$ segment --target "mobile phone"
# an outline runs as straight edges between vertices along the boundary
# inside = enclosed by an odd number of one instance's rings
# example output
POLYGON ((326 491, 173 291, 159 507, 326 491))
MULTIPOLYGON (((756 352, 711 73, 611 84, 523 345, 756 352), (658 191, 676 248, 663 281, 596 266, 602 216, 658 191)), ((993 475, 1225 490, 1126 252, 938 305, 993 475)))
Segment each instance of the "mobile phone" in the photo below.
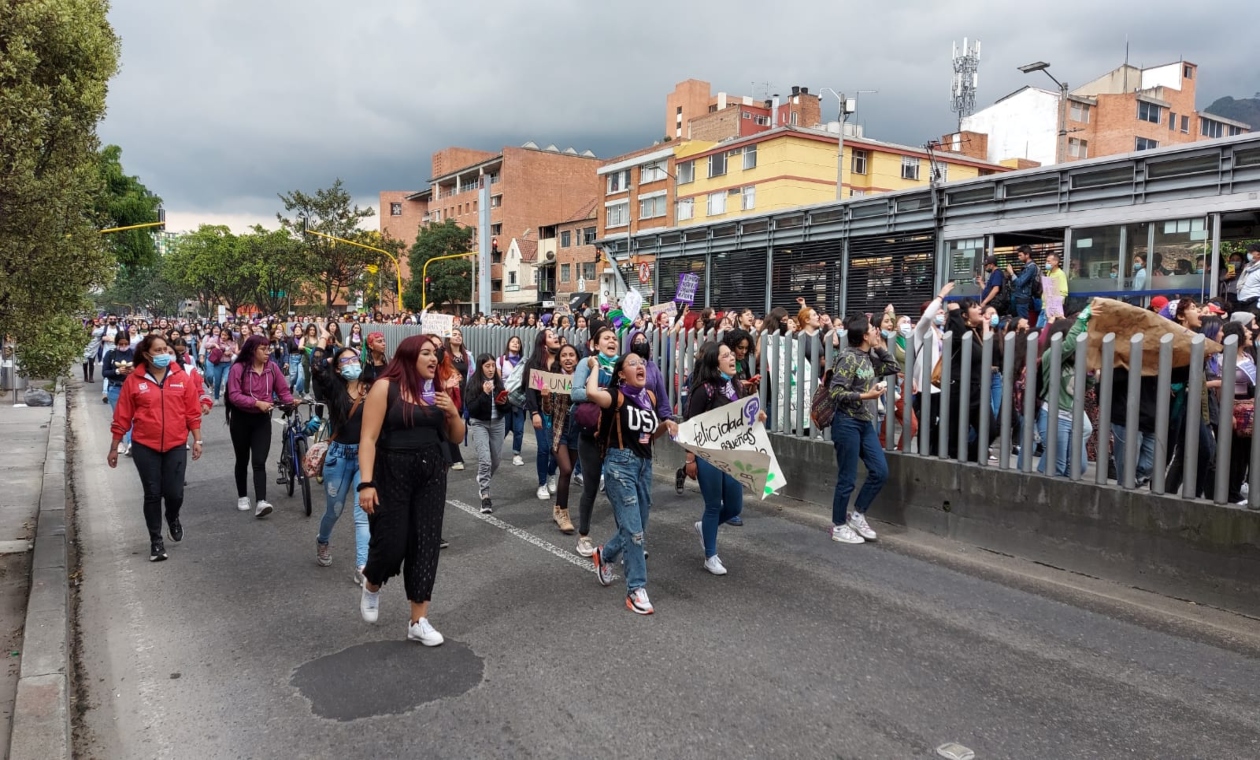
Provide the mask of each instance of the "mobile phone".
POLYGON ((507 402, 509 394, 507 390, 505 389, 499 392, 496 397, 496 404, 502 405, 507 402))

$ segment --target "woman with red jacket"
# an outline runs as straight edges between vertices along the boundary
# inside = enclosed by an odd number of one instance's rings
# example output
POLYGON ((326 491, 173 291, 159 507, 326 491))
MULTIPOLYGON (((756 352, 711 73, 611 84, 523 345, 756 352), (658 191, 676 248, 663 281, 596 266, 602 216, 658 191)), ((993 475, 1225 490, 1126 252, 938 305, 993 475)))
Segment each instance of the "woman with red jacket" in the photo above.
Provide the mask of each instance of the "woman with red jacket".
POLYGON ((202 454, 200 384, 193 381, 178 364, 165 338, 153 334, 140 341, 134 353, 135 368, 123 382, 111 427, 112 440, 107 462, 112 469, 117 467, 118 445, 128 430, 132 430, 132 454, 142 482, 144 497, 144 514, 151 542, 150 562, 167 560, 161 531, 164 500, 166 518, 172 542, 180 542, 183 534, 178 515, 182 505, 187 457, 186 446, 190 431, 193 435, 193 460, 198 459, 202 454))

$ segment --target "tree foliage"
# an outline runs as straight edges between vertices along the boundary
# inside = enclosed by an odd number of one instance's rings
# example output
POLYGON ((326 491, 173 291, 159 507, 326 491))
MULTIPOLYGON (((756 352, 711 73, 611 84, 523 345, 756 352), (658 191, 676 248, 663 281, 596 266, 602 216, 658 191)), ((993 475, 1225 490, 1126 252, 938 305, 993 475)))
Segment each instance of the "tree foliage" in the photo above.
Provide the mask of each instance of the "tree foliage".
POLYGON ((308 257, 312 264, 312 277, 325 301, 325 307, 331 310, 339 294, 347 294, 358 285, 368 264, 379 263, 379 254, 359 247, 338 242, 314 235, 303 235, 304 228, 335 237, 357 241, 363 233, 358 227, 360 221, 374 215, 374 209, 360 207, 353 203, 341 180, 337 178, 331 187, 309 194, 296 190, 279 196, 289 217, 278 213, 277 218, 284 230, 303 242, 309 252, 308 257))
POLYGON ((227 226, 219 225, 202 225, 195 231, 184 235, 172 253, 168 254, 166 261, 172 281, 196 294, 198 300, 210 306, 224 304, 231 314, 252 301, 257 289, 257 280, 253 273, 254 268, 245 248, 227 226))
POLYGON ((64 374, 67 369, 80 361, 89 338, 80 321, 71 315, 59 314, 35 324, 32 333, 24 334, 16 349, 16 354, 23 376, 30 378, 56 378, 64 374))
MULTIPOLYGON (((410 251, 409 259, 412 276, 404 294, 404 305, 410 310, 421 310, 425 305, 421 301, 424 266, 429 260, 439 256, 473 252, 472 230, 448 219, 441 223, 422 226, 410 251)), ((427 274, 429 281, 423 290, 430 306, 437 307, 470 298, 474 275, 470 259, 453 259, 433 263, 428 267, 427 274)))
MULTIPOLYGON (((101 187, 96 126, 104 114, 107 84, 117 69, 119 42, 107 20, 108 3, 103 0, 43 0, 39 2, 0 3, 0 335, 19 335, 24 343, 54 341, 56 349, 41 353, 58 361, 73 357, 75 344, 82 349, 83 330, 65 332, 65 321, 86 306, 85 293, 108 280, 110 258, 98 230, 100 221, 95 212, 101 187)), ((26 366, 43 374, 60 374, 69 365, 41 365, 26 366)))
MULTIPOLYGON (((103 192, 98 198, 97 213, 107 227, 121 227, 158 221, 158 207, 162 200, 150 191, 137 177, 128 175, 124 172, 121 161, 122 149, 110 144, 99 152, 99 169, 103 185, 103 192)), ((136 274, 155 265, 158 258, 152 227, 107 234, 106 241, 123 275, 136 274)))
POLYGON ((242 257, 248 261, 254 283, 253 303, 264 313, 284 314, 293 298, 300 296, 305 285, 310 282, 316 269, 316 264, 309 257, 302 244, 283 229, 268 230, 260 225, 255 225, 250 232, 237 238, 237 245, 242 248, 242 257))
POLYGON ((179 313, 182 303, 197 294, 186 284, 175 280, 172 273, 169 254, 166 258, 159 257, 153 265, 136 271, 121 266, 111 285, 95 298, 98 307, 111 313, 127 313, 137 310, 144 310, 156 315, 173 315, 179 313))

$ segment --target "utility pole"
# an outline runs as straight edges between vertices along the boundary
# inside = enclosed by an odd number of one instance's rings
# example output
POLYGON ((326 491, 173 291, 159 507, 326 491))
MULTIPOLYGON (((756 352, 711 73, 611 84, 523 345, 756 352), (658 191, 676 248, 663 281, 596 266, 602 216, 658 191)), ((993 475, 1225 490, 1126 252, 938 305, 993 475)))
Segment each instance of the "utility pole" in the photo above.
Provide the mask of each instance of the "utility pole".
MULTIPOLYGON (((822 92, 829 92, 838 99, 838 142, 836 199, 840 201, 843 197, 844 144, 845 138, 844 130, 847 117, 856 110, 856 100, 847 98, 844 94, 830 88, 823 88, 822 92)), ((773 117, 777 120, 777 114, 773 117)))
MULTIPOLYGON (((482 187, 479 192, 479 277, 480 301, 477 309, 484 315, 489 315, 491 311, 491 215, 490 187, 491 181, 490 176, 482 174, 482 187)), ((470 312, 473 305, 470 298, 470 312)))

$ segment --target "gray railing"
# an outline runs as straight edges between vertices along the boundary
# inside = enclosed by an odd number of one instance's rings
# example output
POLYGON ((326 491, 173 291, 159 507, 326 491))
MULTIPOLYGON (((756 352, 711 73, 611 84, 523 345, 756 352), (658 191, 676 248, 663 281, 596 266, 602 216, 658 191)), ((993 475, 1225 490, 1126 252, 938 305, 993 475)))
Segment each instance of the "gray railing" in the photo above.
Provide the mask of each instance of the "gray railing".
MULTIPOLYGON (((1008 333, 1002 342, 1000 403, 996 419, 988 413, 992 403, 994 336, 988 335, 978 342, 973 334, 944 334, 940 356, 949 359, 958 343, 960 377, 953 383, 954 361, 942 360, 939 393, 932 390, 933 363, 906 346, 903 373, 897 382, 890 382, 881 404, 881 422, 886 450, 901 455, 967 459, 968 441, 977 440, 978 455, 972 465, 1058 478, 1059 406, 1065 363, 1085 368, 1090 338, 1084 331, 1078 336, 1075 350, 1065 357, 1062 335, 1054 335, 1041 357, 1038 332, 1020 336, 1008 333), (1039 375, 1045 361, 1050 366, 1044 393, 1025 392, 1021 409, 1015 409, 1016 343, 1025 340, 1024 374, 1029 378, 1039 375), (981 351, 978 425, 971 422, 972 356, 981 351), (1040 444, 1044 453, 1035 457, 1037 420, 1044 404, 1047 430, 1040 444), (901 451, 902 432, 910 429, 917 414, 918 436, 901 451), (904 401, 900 417, 893 413, 899 397, 904 401), (952 404, 956 387, 961 398, 952 404)), ((1123 421, 1126 434, 1116 480, 1107 475, 1113 451, 1111 413, 1116 367, 1116 340, 1129 341, 1129 367, 1142 367, 1143 335, 1102 337, 1099 368, 1092 372, 1074 371, 1071 409, 1061 411, 1068 426, 1067 477, 1076 482, 1086 478, 1091 465, 1095 484, 1135 489, 1143 438, 1140 429, 1141 372, 1129 372, 1123 421), (1097 401, 1097 416, 1090 435, 1096 438, 1096 460, 1083 465, 1087 397, 1097 401)), ((808 419, 813 392, 839 349, 831 334, 785 336, 762 334, 756 337, 756 373, 762 377, 758 393, 772 433, 830 442, 830 429, 817 430, 808 419)), ((1199 493, 1198 456, 1204 392, 1205 338, 1196 335, 1191 342, 1188 381, 1173 388, 1173 336, 1164 336, 1159 343, 1155 420, 1153 459, 1149 482, 1140 484, 1158 495, 1167 493, 1167 470, 1177 430, 1184 430, 1179 457, 1181 480, 1177 493, 1191 500, 1199 493), (1179 423, 1172 414, 1174 390, 1185 399, 1179 423)), ((722 339, 720 332, 648 330, 653 358, 665 377, 671 406, 681 414, 696 356, 706 341, 722 339)), ((1210 488, 1213 502, 1227 504, 1233 439, 1234 381, 1240 346, 1232 335, 1224 342, 1220 378, 1219 401, 1214 480, 1210 488)), ((520 337, 526 355, 530 354, 539 330, 525 327, 463 327, 462 332, 469 352, 501 356, 511 336, 520 337)), ((1260 443, 1253 425, 1248 476, 1248 506, 1260 509, 1260 443)), ((407 336, 422 333, 417 325, 372 326, 384 333, 390 349, 407 336)), ((559 330, 565 342, 585 346, 587 331, 559 330)))

